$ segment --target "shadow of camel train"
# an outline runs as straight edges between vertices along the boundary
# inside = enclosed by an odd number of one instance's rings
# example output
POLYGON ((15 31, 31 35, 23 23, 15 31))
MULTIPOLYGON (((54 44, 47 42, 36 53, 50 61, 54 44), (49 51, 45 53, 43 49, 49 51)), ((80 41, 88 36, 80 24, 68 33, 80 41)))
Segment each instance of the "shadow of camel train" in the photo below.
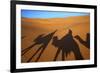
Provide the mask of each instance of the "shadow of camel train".
MULTIPOLYGON (((37 37, 33 42, 35 42, 35 43, 26 48, 22 50, 22 55, 21 53, 22 56, 30 50, 33 49, 31 48, 37 45, 41 45, 36 51, 27 61, 28 62, 30 62, 39 51, 42 51, 38 54, 40 55, 36 58, 35 62, 37 62, 44 51, 48 45, 51 40, 52 39, 53 39, 52 44, 54 46, 57 48, 57 51, 53 60, 54 61, 56 61, 58 56, 61 51, 62 51, 62 60, 65 60, 65 56, 66 58, 70 52, 73 52, 75 56, 75 59, 78 60, 83 60, 84 59, 80 51, 80 49, 76 41, 75 41, 73 36, 72 35, 72 30, 69 29, 68 35, 67 33, 64 37, 63 37, 60 39, 59 40, 57 36, 54 36, 53 38, 53 36, 57 30, 56 30, 52 32, 47 35, 42 34, 37 37)), ((82 38, 78 36, 78 35, 74 37, 78 40, 79 40, 79 42, 88 48, 89 48, 90 42, 90 38, 89 34, 87 34, 87 38, 86 41, 84 41, 81 39, 82 38)))

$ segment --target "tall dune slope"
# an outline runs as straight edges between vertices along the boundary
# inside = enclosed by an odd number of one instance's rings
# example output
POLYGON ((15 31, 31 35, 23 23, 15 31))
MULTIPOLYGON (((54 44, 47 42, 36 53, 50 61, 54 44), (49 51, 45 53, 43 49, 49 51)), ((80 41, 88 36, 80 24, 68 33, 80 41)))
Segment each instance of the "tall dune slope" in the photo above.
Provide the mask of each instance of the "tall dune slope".
MULTIPOLYGON (((76 17, 60 18, 52 18, 44 19, 26 18, 22 18, 21 23, 21 36, 24 37, 21 41, 21 44, 22 50, 33 44, 34 44, 34 40, 38 35, 43 34, 47 35, 48 34, 56 30, 58 31, 54 34, 54 36, 58 36, 59 40, 60 39, 68 33, 69 29, 73 30, 72 31, 73 37, 77 35, 79 35, 84 41, 86 38, 86 34, 90 32, 90 17, 88 16, 76 16, 76 17)), ((53 61, 54 58, 58 48, 54 47, 51 43, 52 43, 52 39, 42 54, 39 60, 39 62, 52 61, 53 61)), ((74 37, 74 39, 78 44, 80 48, 81 53, 83 57, 85 60, 90 58, 90 50, 82 44, 76 39, 74 37)), ((21 56, 21 59, 22 63, 27 62, 27 61, 35 52, 39 47, 41 45, 38 45, 34 47, 26 53, 24 54, 26 55, 21 56)), ((73 52, 71 52, 71 54, 70 52, 66 58, 66 60, 75 60, 75 56, 73 52)), ((62 55, 61 57, 62 52, 61 51, 57 59, 59 61, 63 60, 62 59, 62 55)), ((38 55, 38 53, 35 57, 34 55, 34 58, 32 58, 31 62, 34 62, 38 55)))

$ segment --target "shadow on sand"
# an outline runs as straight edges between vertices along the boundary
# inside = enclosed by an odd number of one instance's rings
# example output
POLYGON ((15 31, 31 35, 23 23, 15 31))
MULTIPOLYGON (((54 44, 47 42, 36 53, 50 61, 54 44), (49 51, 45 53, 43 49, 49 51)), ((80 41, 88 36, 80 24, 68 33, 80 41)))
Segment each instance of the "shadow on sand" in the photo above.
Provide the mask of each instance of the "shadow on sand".
POLYGON ((27 38, 26 37, 26 36, 22 36, 21 39, 27 38))
POLYGON ((62 51, 62 60, 65 60, 65 56, 66 58, 70 52, 73 52, 75 56, 76 60, 83 60, 83 58, 81 54, 80 49, 77 43, 74 39, 72 35, 72 30, 69 29, 68 35, 67 33, 63 38, 59 39, 58 38, 57 36, 53 37, 53 39, 52 46, 53 44, 56 48, 57 46, 57 51, 55 56, 53 60, 54 61, 56 61, 58 56, 61 51, 62 51))
POLYGON ((87 33, 85 42, 79 35, 77 35, 74 37, 82 44, 89 49, 90 49, 90 34, 88 33, 87 33))
POLYGON ((39 52, 38 56, 35 61, 36 62, 39 60, 42 54, 48 45, 51 40, 53 39, 52 44, 54 46, 57 48, 57 51, 53 60, 54 61, 56 61, 58 56, 60 53, 61 51, 62 53, 62 59, 64 62, 65 58, 66 57, 67 57, 70 52, 73 52, 76 60, 83 60, 84 59, 80 51, 79 45, 77 43, 74 39, 75 38, 76 39, 82 44, 86 47, 90 49, 90 35, 88 32, 86 36, 86 41, 85 41, 78 35, 77 35, 74 37, 73 38, 72 32, 73 31, 69 29, 69 32, 64 36, 60 39, 56 36, 54 36, 54 35, 57 30, 54 31, 46 35, 44 34, 42 34, 36 37, 37 38, 32 41, 35 42, 35 43, 26 48, 22 50, 22 55, 21 53, 22 56, 30 50, 32 49, 32 47, 39 45, 41 46, 36 50, 36 52, 26 61, 29 62, 30 62, 38 52, 39 52))
POLYGON ((53 31, 55 32, 49 33, 49 34, 44 36, 44 34, 39 35, 34 41, 35 43, 28 47, 22 50, 22 56, 31 49, 33 49, 31 48, 37 45, 41 45, 33 55, 29 58, 27 62, 30 62, 35 55, 41 50, 41 52, 40 52, 38 57, 36 58, 35 62, 37 62, 44 51, 48 45, 54 34, 57 30, 53 31))

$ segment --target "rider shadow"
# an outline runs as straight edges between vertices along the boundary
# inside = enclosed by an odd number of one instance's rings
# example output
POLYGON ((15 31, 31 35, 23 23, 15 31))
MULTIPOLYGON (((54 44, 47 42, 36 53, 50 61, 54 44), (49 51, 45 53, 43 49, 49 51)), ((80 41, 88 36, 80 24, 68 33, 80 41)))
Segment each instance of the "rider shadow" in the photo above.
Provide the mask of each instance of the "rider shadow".
POLYGON ((53 37, 53 39, 52 46, 53 44, 56 48, 57 46, 57 51, 55 56, 53 60, 56 61, 57 58, 60 52, 62 51, 62 60, 65 60, 65 56, 66 58, 70 52, 73 52, 75 56, 76 60, 83 60, 83 58, 81 54, 80 49, 77 43, 74 39, 72 35, 72 30, 69 29, 68 35, 67 33, 63 38, 59 39, 58 38, 57 36, 53 37))
POLYGON ((23 55, 31 49, 33 49, 31 48, 37 45, 41 45, 33 55, 29 58, 27 62, 30 62, 35 55, 41 50, 41 53, 40 51, 39 55, 35 61, 36 62, 37 62, 44 51, 48 45, 54 34, 57 30, 51 33, 49 33, 49 34, 44 36, 44 34, 39 35, 34 41, 35 43, 23 50, 22 51, 22 55, 23 55))
POLYGON ((77 35, 74 37, 82 44, 89 49, 90 49, 90 34, 88 33, 87 33, 85 42, 79 35, 77 35))

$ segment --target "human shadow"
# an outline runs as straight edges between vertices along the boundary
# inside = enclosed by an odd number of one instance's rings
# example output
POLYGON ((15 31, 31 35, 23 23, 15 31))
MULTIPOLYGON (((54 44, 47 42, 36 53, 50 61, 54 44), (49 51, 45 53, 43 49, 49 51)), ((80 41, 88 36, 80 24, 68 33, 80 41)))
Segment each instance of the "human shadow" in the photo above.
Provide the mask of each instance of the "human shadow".
POLYGON ((85 41, 78 35, 75 36, 76 39, 82 44, 89 49, 90 49, 90 34, 88 32, 86 35, 86 40, 85 41))
POLYGON ((53 40, 52 45, 54 45, 57 49, 56 55, 55 56, 53 60, 56 61, 57 58, 60 52, 62 51, 62 60, 65 60, 65 56, 66 58, 70 52, 73 52, 75 56, 76 60, 83 60, 83 58, 81 54, 80 49, 77 43, 74 39, 72 35, 72 30, 69 29, 68 35, 67 33, 64 37, 63 37, 60 39, 59 40, 57 36, 53 37, 53 40))
POLYGON ((52 33, 49 33, 49 34, 44 36, 44 34, 39 35, 37 38, 33 41, 36 42, 27 48, 21 51, 24 51, 24 54, 28 51, 33 47, 37 45, 41 45, 36 51, 28 60, 27 62, 30 62, 35 55, 40 51, 40 53, 39 54, 38 57, 36 58, 35 62, 37 62, 39 60, 40 57, 48 45, 54 34, 57 30, 54 31, 52 33), (41 51, 40 50, 41 50, 41 51))

